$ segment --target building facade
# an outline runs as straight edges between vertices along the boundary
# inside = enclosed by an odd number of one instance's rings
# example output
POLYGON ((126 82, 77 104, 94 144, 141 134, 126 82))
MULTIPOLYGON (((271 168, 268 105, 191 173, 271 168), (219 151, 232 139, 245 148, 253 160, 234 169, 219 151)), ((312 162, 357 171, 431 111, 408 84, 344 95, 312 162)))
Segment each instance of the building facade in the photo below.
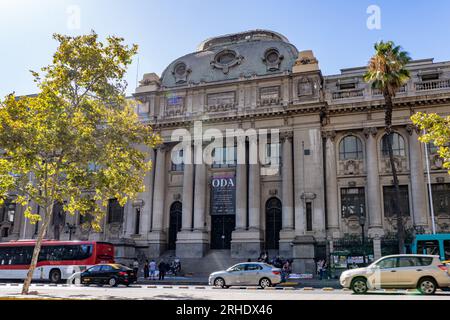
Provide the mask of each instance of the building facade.
MULTIPOLYGON (((140 101, 137 111, 142 121, 152 126, 163 138, 164 144, 148 152, 154 168, 145 178, 146 191, 123 208, 111 199, 102 232, 98 233, 81 227, 80 216, 55 215, 50 234, 61 238, 107 240, 116 244, 118 258, 125 260, 136 256, 154 258, 169 251, 182 258, 202 258, 211 250, 229 250, 230 256, 237 259, 257 258, 263 249, 292 258, 298 272, 314 271, 314 259, 328 256, 344 238, 360 237, 362 229, 370 241, 375 258, 382 254, 383 239, 395 232, 397 218, 394 211, 392 178, 384 131, 384 100, 382 94, 363 81, 364 67, 344 69, 337 75, 324 76, 312 51, 300 51, 283 36, 273 31, 257 30, 207 39, 196 50, 170 63, 160 77, 153 73, 145 74, 133 97, 140 101), (239 163, 236 159, 236 149, 244 150, 245 160, 250 157, 253 139, 235 139, 224 147, 212 148, 212 164, 176 161, 196 153, 196 141, 181 150, 172 135, 181 128, 196 138, 195 127, 201 123, 201 135, 212 129, 224 133, 228 130, 250 132, 267 129, 280 133, 268 137, 268 148, 262 151, 278 169, 271 171, 267 163, 239 163)), ((413 60, 408 66, 412 77, 398 92, 394 100, 393 127, 393 148, 401 189, 401 204, 406 228, 415 232, 429 232, 432 223, 427 189, 426 160, 430 162, 433 202, 437 231, 450 232, 450 179, 433 145, 429 145, 426 159, 424 145, 418 141, 418 134, 409 117, 417 111, 435 112, 444 115, 450 114, 450 62, 435 63, 433 59, 413 60)), ((24 221, 21 209, 12 203, 5 205, 0 229, 2 240, 35 237, 37 228, 24 221)), ((204 149, 211 142, 199 143, 204 149)))

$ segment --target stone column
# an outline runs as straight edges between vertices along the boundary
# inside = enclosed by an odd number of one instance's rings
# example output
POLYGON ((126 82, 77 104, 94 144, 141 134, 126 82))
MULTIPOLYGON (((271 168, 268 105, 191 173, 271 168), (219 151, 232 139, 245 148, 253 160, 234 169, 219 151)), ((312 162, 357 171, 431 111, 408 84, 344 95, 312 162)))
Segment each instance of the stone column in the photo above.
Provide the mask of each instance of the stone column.
POLYGON ((152 170, 145 175, 144 179, 145 191, 140 196, 143 201, 141 209, 140 222, 140 234, 145 238, 146 238, 151 227, 152 204, 153 202, 153 182, 155 171, 155 151, 152 147, 148 151, 148 157, 146 160, 152 161, 152 170))
POLYGON ((192 229, 193 200, 193 179, 194 169, 192 151, 192 146, 189 145, 184 151, 185 155, 185 159, 183 181, 182 209, 182 231, 191 231, 192 229))
POLYGON ((333 238, 339 238, 339 219, 338 196, 337 173, 337 168, 336 147, 334 141, 336 135, 336 131, 324 132, 324 136, 326 139, 326 161, 325 165, 326 167, 326 184, 327 206, 327 221, 328 225, 327 227, 329 235, 333 238))
POLYGON ((149 234, 149 256, 159 256, 165 248, 165 236, 163 230, 163 226, 165 206, 165 185, 167 173, 166 170, 166 157, 167 147, 164 145, 160 145, 156 151, 155 175, 154 182, 153 205, 151 227, 151 231, 149 234))
POLYGON ((292 132, 290 132, 285 134, 283 138, 283 142, 282 171, 282 230, 293 230, 294 227, 293 222, 293 177, 292 154, 292 132))
POLYGON ((246 152, 246 146, 245 139, 238 139, 237 143, 238 143, 237 149, 238 155, 238 159, 239 161, 239 153, 243 152, 242 158, 242 162, 238 161, 236 169, 236 231, 241 231, 246 229, 247 219, 246 215, 247 211, 247 168, 245 156, 246 152))
POLYGON ((260 211, 261 202, 260 181, 260 167, 259 163, 257 164, 249 164, 249 188, 251 191, 248 198, 249 202, 249 230, 261 230, 260 217, 261 212, 260 211))
POLYGON ((427 192, 425 183, 424 170, 424 165, 421 148, 422 144, 418 140, 418 136, 416 127, 412 125, 408 125, 406 128, 409 134, 409 146, 410 164, 411 184, 414 226, 428 227, 427 198, 426 196, 427 192))
POLYGON ((280 231, 279 252, 281 256, 292 256, 292 250, 291 243, 295 237, 294 228, 294 202, 293 165, 292 140, 293 136, 292 132, 287 132, 282 135, 282 188, 282 230, 280 231))
POLYGON ((195 175, 195 180, 194 203, 194 231, 204 231, 205 229, 206 202, 206 187, 207 183, 206 168, 205 164, 196 164, 195 175))
POLYGON ((368 201, 367 210, 368 208, 369 226, 369 235, 383 235, 382 210, 381 193, 380 186, 378 162, 378 150, 376 140, 377 128, 364 128, 364 134, 366 138, 366 161, 367 185, 366 192, 368 201))

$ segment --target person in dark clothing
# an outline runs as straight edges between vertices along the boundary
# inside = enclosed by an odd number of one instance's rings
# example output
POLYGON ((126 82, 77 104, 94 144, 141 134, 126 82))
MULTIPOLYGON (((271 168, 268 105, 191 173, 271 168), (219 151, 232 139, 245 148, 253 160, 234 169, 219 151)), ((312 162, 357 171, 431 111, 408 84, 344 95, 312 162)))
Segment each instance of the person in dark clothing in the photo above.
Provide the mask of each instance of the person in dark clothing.
POLYGON ((159 280, 164 280, 165 274, 167 270, 167 265, 163 260, 159 263, 158 267, 159 273, 159 280))
POLYGON ((148 260, 146 260, 144 266, 144 278, 147 279, 148 279, 149 275, 149 264, 148 260))

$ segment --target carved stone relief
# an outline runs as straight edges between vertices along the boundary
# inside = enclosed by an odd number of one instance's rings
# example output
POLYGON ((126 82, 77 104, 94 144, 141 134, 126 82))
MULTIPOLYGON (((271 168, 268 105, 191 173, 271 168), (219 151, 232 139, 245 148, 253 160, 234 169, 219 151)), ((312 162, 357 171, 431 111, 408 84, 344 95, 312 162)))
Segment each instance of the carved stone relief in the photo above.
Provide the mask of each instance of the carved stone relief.
POLYGON ((280 100, 280 87, 278 86, 274 86, 270 87, 260 88, 260 102, 262 106, 267 105, 278 104, 280 100))
POLYGON ((207 107, 208 111, 224 111, 229 110, 235 108, 235 92, 223 92, 225 93, 220 93, 208 94, 207 99, 207 107))

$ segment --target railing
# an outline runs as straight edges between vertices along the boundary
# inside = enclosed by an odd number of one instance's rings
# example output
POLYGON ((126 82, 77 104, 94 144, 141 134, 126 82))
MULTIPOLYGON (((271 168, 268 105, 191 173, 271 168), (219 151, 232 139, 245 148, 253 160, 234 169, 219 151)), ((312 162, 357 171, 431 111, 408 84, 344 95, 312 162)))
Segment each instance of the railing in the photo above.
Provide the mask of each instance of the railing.
POLYGON ((418 91, 436 90, 441 89, 450 88, 450 79, 445 79, 447 80, 433 80, 429 81, 417 82, 415 84, 415 90, 418 91))
MULTIPOLYGON (((382 93, 380 89, 372 89, 372 94, 373 96, 382 95, 382 93)), ((407 90, 406 84, 404 85, 397 90, 396 93, 405 93, 407 90)))
POLYGON ((332 94, 332 99, 335 100, 345 99, 359 97, 363 97, 364 95, 364 89, 359 89, 357 90, 342 91, 334 92, 332 94))

